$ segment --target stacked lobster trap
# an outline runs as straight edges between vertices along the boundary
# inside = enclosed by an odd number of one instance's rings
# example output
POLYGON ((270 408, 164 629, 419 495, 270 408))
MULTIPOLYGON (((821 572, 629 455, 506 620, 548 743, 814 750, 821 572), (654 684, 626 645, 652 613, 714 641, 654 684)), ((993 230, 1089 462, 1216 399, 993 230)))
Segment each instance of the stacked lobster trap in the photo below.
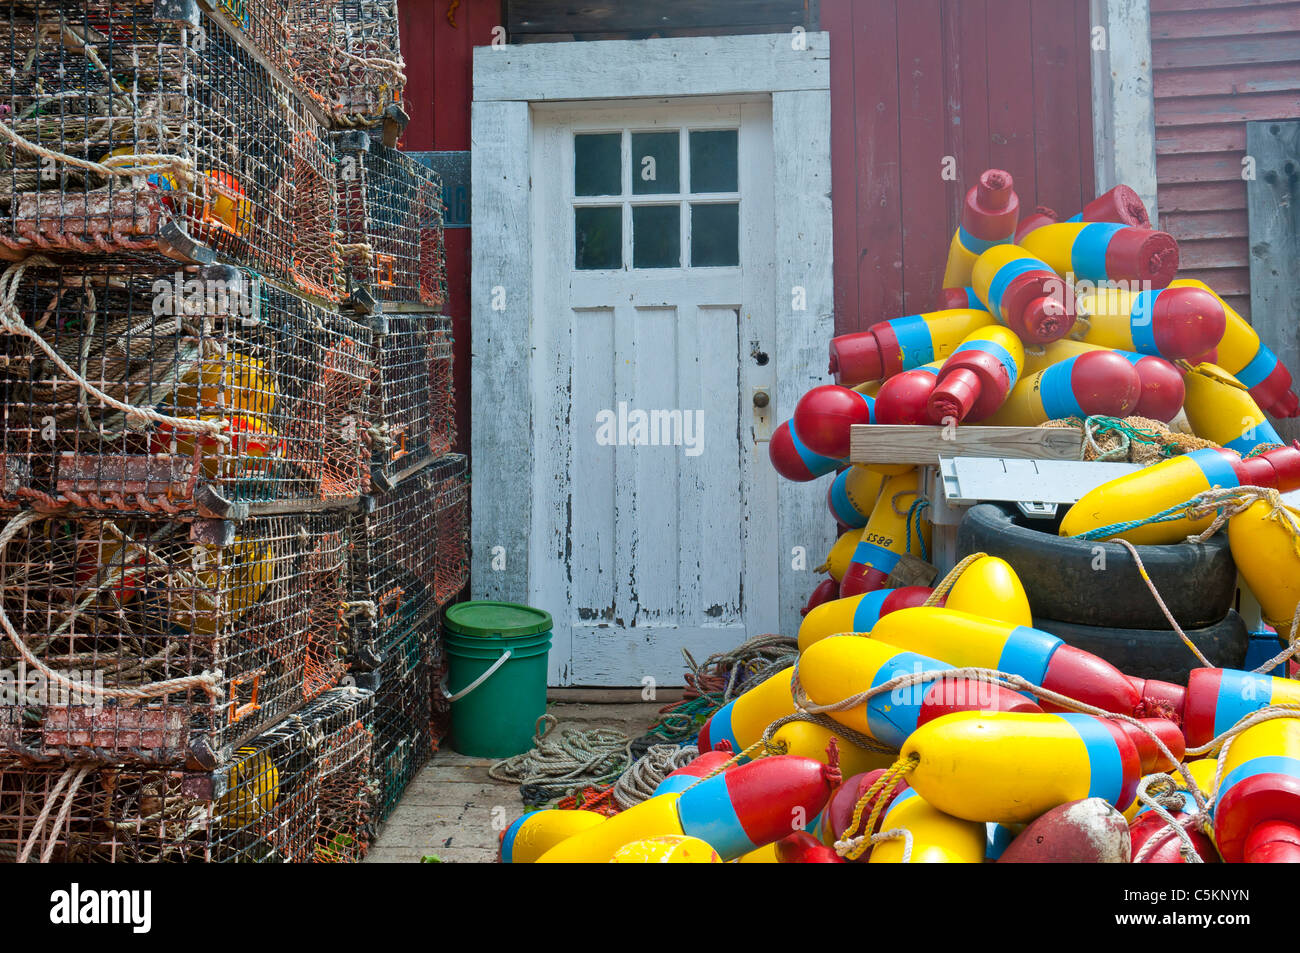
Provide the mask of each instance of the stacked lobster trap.
POLYGON ((439 584, 438 516, 428 478, 404 480, 450 451, 450 327, 438 315, 446 295, 439 180, 393 147, 405 119, 395 0, 26 0, 0 12, 0 39, 9 58, 0 80, 0 836, 0 861, 347 861, 361 858, 378 813, 386 813, 433 746, 429 672, 437 651, 438 614, 449 583, 439 584), (399 538, 416 583, 386 566, 399 538), (372 497, 372 474, 400 495, 372 497), (358 689, 348 669, 387 692, 358 689))

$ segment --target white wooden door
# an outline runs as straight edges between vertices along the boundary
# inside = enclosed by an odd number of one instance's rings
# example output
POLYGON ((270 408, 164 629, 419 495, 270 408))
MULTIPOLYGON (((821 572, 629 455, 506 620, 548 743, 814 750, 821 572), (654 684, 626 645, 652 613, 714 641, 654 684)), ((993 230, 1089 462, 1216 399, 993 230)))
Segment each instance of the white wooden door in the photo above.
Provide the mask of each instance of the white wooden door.
POLYGON ((770 100, 690 105, 661 101, 533 108, 533 313, 531 374, 534 452, 529 591, 532 604, 548 607, 555 621, 550 678, 555 685, 680 685, 685 647, 698 659, 778 627, 776 480, 765 456, 771 409, 755 406, 775 393, 773 185, 770 100))

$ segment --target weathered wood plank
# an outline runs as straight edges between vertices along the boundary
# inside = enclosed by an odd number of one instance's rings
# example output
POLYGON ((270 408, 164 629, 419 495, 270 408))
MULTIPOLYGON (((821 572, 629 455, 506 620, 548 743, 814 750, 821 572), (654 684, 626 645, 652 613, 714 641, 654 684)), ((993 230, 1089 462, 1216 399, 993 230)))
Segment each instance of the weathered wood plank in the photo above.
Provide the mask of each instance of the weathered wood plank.
POLYGON ((967 426, 949 430, 945 428, 904 425, 857 425, 852 428, 850 458, 853 463, 883 463, 937 465, 940 456, 964 456, 1079 460, 1082 443, 1082 431, 1069 428, 967 426))
POLYGON ((1171 211, 1204 211, 1240 209, 1244 207, 1244 181, 1204 184, 1197 183, 1175 184, 1162 184, 1160 188, 1160 199, 1162 210, 1167 208, 1171 211))
POLYGON ((858 280, 856 268, 850 269, 846 264, 857 260, 858 210, 856 198, 857 165, 855 124, 851 120, 856 114, 854 72, 855 61, 852 0, 823 0, 821 7, 821 24, 831 37, 830 88, 832 117, 831 142, 833 220, 833 249, 835 262, 834 295, 835 333, 841 334, 859 330, 866 326, 859 321, 858 280))
POLYGON ((1122 183, 1131 186, 1143 200, 1151 214, 1153 224, 1157 222, 1157 184, 1154 137, 1155 121, 1149 3, 1145 0, 1091 0, 1094 22, 1105 29, 1106 50, 1094 52, 1092 59, 1093 104, 1093 152, 1096 192, 1102 192, 1122 183))
POLYGON ((1176 239, 1219 238, 1245 238, 1248 234, 1248 225, 1247 214, 1244 208, 1239 210, 1195 212, 1167 213, 1163 216, 1162 227, 1176 239))
POLYGON ((471 371, 474 428, 471 442, 474 470, 471 504, 475 522, 470 550, 473 598, 526 602, 532 505, 532 428, 528 376, 520 371, 530 364, 528 329, 532 314, 532 243, 530 231, 530 133, 528 104, 524 102, 474 103, 472 141, 472 218, 476 231, 472 248, 471 317, 474 352, 471 371), (494 571, 492 565, 494 547, 504 547, 505 570, 494 571))
POLYGON ((1193 127, 1183 126, 1158 127, 1156 133, 1157 156, 1213 152, 1235 152, 1240 155, 1245 153, 1245 129, 1241 123, 1225 123, 1193 127))
POLYGON ((1188 39, 1184 40, 1162 40, 1152 46, 1153 66, 1157 69, 1184 67, 1192 63, 1202 68, 1248 63, 1255 65, 1266 63, 1290 62, 1295 60, 1298 41, 1296 34, 1276 34, 1245 37, 1188 39))
MULTIPOLYGON (((1247 197, 1250 231, 1251 308, 1256 329, 1263 340, 1293 372, 1300 370, 1300 268, 1296 267, 1300 259, 1300 121, 1248 123, 1246 147, 1257 163, 1257 179, 1248 183, 1247 197)), ((1300 420, 1275 421, 1279 433, 1288 440, 1300 438, 1300 420)))
MULTIPOLYGON (((778 358, 775 420, 789 419, 799 398, 810 387, 823 382, 827 343, 834 330, 832 279, 833 275, 830 188, 830 95, 827 91, 783 92, 773 94, 774 194, 782 197, 775 218, 777 328, 781 337, 778 358), (791 313, 791 290, 798 287, 806 292, 806 309, 791 313)), ((797 483, 781 479, 777 488, 778 513, 777 562, 780 595, 779 616, 781 633, 791 635, 798 631, 801 605, 817 581, 809 570, 834 541, 833 521, 826 517, 825 482, 797 483), (792 558, 793 547, 804 547, 808 563, 799 569, 792 558)))
POLYGON ((649 4, 621 0, 575 5, 556 4, 551 0, 506 0, 506 26, 511 38, 518 34, 567 34, 582 35, 601 32, 636 31, 658 32, 664 30, 756 26, 760 25, 778 27, 808 26, 806 5, 800 0, 679 0, 649 4))
MULTIPOLYGON (((1040 140, 1035 124, 1033 100, 1022 95, 1027 85, 1032 86, 1034 78, 1033 49, 1031 34, 1032 10, 1030 0, 1002 0, 987 6, 986 30, 990 149, 989 165, 1011 172, 1023 206, 1031 207, 1038 192, 1036 154, 1039 147, 1048 145, 1048 139, 1040 140)), ((967 187, 974 184, 972 176, 967 187)))
POLYGON ((1276 64, 1238 65, 1209 68, 1194 68, 1174 70, 1161 70, 1155 77, 1155 95, 1157 99, 1210 95, 1273 92, 1300 88, 1300 73, 1293 62, 1276 64))
POLYGON ((1034 155, 1036 186, 1031 204, 1028 194, 1020 193, 1026 209, 1034 203, 1065 211, 1066 216, 1081 207, 1079 184, 1079 154, 1090 147, 1091 141, 1080 143, 1078 124, 1067 120, 1077 107, 1076 58, 1088 56, 1088 50, 1073 33, 1062 31, 1061 25, 1070 21, 1076 3, 1071 0, 1037 0, 1030 11, 1033 106, 1035 141, 1034 155))
POLYGON ((1153 12, 1151 19, 1152 39, 1157 40, 1228 36, 1247 36, 1265 33, 1290 32, 1300 31, 1300 3, 1286 3, 1253 9, 1180 11, 1176 12, 1153 12))
MULTIPOLYGON (((1263 120, 1300 114, 1300 90, 1288 90, 1279 92, 1192 97, 1161 102, 1160 123, 1162 127, 1181 126, 1195 126, 1253 120, 1263 120)), ((1294 49, 1300 50, 1300 36, 1294 42, 1294 49)))
POLYGON ((1239 267, 1246 266, 1248 253, 1246 243, 1238 239, 1185 239, 1179 242, 1179 263, 1181 269, 1194 269, 1239 267))
POLYGON ((582 98, 597 99, 670 97, 707 90, 709 95, 761 93, 777 90, 827 89, 829 81, 829 39, 825 33, 806 33, 804 49, 795 49, 790 33, 760 36, 664 38, 654 40, 515 45, 479 48, 474 51, 474 92, 475 102, 505 100, 552 101, 582 98))
POLYGON ((1242 153, 1212 152, 1207 154, 1164 156, 1157 156, 1157 170, 1161 184, 1231 182, 1242 180, 1242 153))

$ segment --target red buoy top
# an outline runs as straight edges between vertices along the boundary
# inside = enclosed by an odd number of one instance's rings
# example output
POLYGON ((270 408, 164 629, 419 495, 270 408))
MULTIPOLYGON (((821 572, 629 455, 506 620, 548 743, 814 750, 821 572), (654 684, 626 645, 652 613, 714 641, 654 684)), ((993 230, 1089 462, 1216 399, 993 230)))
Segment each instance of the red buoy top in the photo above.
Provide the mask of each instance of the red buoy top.
POLYGON ((1296 441, 1290 446, 1279 447, 1251 457, 1243 459, 1233 467, 1242 485, 1252 485, 1276 488, 1283 493, 1300 488, 1300 441, 1296 441))
POLYGON ((1099 196, 1084 207, 1081 217, 1085 222, 1114 222, 1127 225, 1150 228, 1150 216, 1142 200, 1132 188, 1122 184, 1116 186, 1099 196))
POLYGON ((1179 287, 1165 289, 1156 295, 1150 317, 1154 342, 1160 354, 1171 359, 1184 358, 1217 346, 1226 328, 1226 315, 1220 302, 1215 296, 1199 288, 1179 287))
POLYGON ((1153 288, 1164 288, 1175 278, 1179 264, 1179 248, 1174 238, 1166 232, 1137 227, 1131 227, 1115 231, 1105 251, 1105 265, 1107 274, 1113 276, 1126 276, 1133 280, 1149 282, 1153 288))
POLYGON ((962 214, 962 228, 975 238, 985 241, 1004 241, 1014 234, 1019 216, 1019 199, 1013 188, 1013 179, 1009 172, 997 169, 989 169, 982 173, 976 186, 967 191, 962 214))

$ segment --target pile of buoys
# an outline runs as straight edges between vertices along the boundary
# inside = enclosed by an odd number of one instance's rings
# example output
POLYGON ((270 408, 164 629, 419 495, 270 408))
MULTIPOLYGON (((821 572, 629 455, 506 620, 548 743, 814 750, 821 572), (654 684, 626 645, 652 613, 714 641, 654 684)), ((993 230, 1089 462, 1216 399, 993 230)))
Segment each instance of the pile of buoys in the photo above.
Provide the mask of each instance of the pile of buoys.
POLYGON ((719 709, 699 732, 699 756, 663 779, 650 798, 612 817, 582 810, 545 810, 522 815, 500 837, 504 862, 1044 863, 1300 862, 1300 682, 1228 669, 1195 669, 1185 686, 1131 677, 1102 660, 1033 627, 1026 592, 1007 562, 982 554, 967 560, 936 589, 878 591, 830 601, 812 609, 801 623, 798 660, 719 709))
MULTIPOLYGON (((1024 216, 1011 174, 991 168, 968 191, 949 252, 935 311, 883 320, 831 340, 829 371, 835 383, 816 386, 804 395, 769 443, 769 457, 781 477, 804 482, 834 474, 826 502, 842 534, 808 603, 808 611, 831 598, 911 585, 920 578, 910 557, 929 561, 930 532, 914 469, 901 464, 848 465, 850 434, 853 425, 1037 426, 1056 419, 1137 416, 1179 426, 1230 451, 1171 462, 1159 473, 1141 474, 1082 499, 1060 527, 1064 536, 1119 526, 1112 535, 1138 543, 1183 539, 1191 522, 1160 514, 1207 489, 1255 486, 1286 491, 1300 487, 1300 445, 1288 449, 1266 416, 1300 417, 1290 373, 1250 327, 1210 286, 1194 277, 1178 277, 1179 249, 1172 235, 1152 228, 1149 215, 1133 189, 1117 185, 1067 221, 1044 207, 1024 216)), ((1285 545, 1269 551, 1285 559, 1285 545)))

